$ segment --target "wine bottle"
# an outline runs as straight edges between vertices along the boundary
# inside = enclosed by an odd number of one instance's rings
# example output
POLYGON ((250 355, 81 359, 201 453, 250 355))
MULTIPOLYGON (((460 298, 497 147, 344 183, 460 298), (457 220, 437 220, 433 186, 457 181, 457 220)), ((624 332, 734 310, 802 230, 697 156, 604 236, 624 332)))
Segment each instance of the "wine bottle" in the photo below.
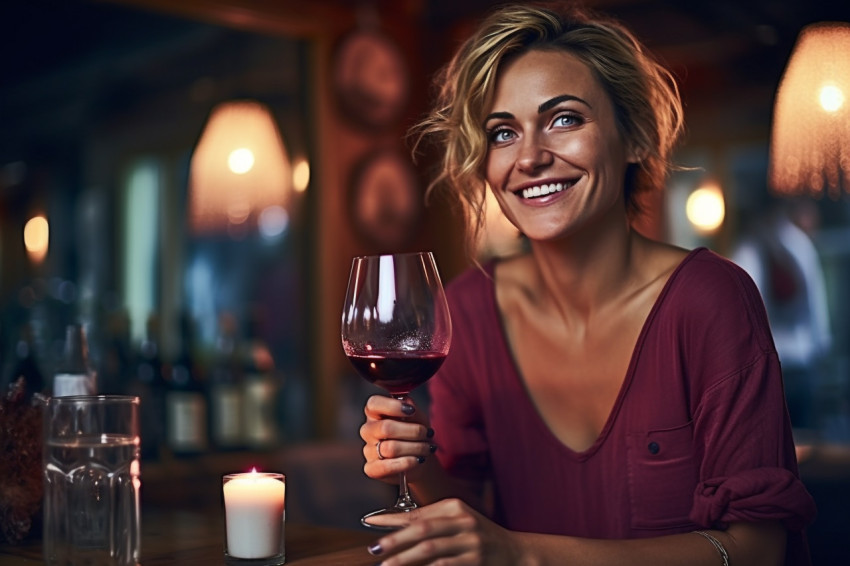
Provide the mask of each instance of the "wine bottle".
POLYGON ((238 356, 236 319, 226 312, 220 317, 219 328, 209 382, 210 416, 210 431, 213 444, 219 450, 231 450, 244 448, 242 369, 238 356))
POLYGON ((207 430, 207 402, 203 386, 198 377, 192 354, 192 336, 191 325, 187 317, 181 317, 180 345, 178 354, 171 365, 169 385, 166 394, 166 415, 167 445, 174 456, 191 456, 208 451, 209 445, 207 430))
POLYGON ((259 326, 256 320, 252 323, 242 356, 244 365, 244 409, 245 441, 249 448, 263 450, 272 448, 279 442, 280 432, 277 407, 279 385, 276 378, 274 359, 266 343, 261 338, 259 326))
POLYGON ((71 324, 66 327, 66 336, 63 355, 53 379, 53 395, 57 397, 75 395, 93 395, 97 393, 96 378, 96 373, 90 366, 88 360, 88 350, 85 329, 79 324, 71 324))
MULTIPOLYGON (((21 329, 19 339, 15 342, 13 364, 5 382, 9 388, 14 386, 19 378, 23 378, 25 400, 30 399, 35 393, 44 393, 45 385, 44 375, 36 357, 31 325, 26 322, 21 329)), ((3 396, 8 392, 4 387, 3 396)))
POLYGON ((128 387, 128 383, 133 380, 133 370, 134 356, 130 334, 130 318, 126 310, 116 310, 106 315, 105 334, 102 341, 102 353, 98 370, 98 380, 99 392, 103 394, 118 394, 125 393, 128 387))
POLYGON ((161 447, 165 439, 165 399, 167 384, 164 373, 166 367, 162 362, 160 350, 160 334, 159 321, 157 315, 150 315, 147 321, 145 338, 140 343, 127 385, 126 393, 140 397, 141 457, 146 460, 159 459, 161 447))

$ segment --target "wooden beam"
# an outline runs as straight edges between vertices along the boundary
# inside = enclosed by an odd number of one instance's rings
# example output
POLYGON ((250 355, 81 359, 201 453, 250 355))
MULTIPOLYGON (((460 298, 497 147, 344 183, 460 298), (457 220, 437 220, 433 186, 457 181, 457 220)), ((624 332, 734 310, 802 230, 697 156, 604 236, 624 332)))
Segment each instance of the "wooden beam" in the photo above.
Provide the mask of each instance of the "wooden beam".
POLYGON ((247 31, 300 38, 337 35, 355 24, 355 4, 342 3, 331 0, 315 0, 308 2, 301 0, 181 0, 177 2, 170 0, 93 0, 99 2, 132 6, 146 10, 172 14, 190 19, 234 28, 247 31))

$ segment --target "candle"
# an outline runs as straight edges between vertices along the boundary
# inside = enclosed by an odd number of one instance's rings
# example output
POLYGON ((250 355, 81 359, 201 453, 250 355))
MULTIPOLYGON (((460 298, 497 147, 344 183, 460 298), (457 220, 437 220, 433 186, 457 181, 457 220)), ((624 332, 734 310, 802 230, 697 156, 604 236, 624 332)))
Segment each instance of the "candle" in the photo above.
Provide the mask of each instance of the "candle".
POLYGON ((255 468, 251 473, 231 474, 224 476, 223 490, 225 509, 227 552, 230 557, 251 559, 273 557, 283 554, 285 491, 285 475, 270 473, 258 473, 255 468))

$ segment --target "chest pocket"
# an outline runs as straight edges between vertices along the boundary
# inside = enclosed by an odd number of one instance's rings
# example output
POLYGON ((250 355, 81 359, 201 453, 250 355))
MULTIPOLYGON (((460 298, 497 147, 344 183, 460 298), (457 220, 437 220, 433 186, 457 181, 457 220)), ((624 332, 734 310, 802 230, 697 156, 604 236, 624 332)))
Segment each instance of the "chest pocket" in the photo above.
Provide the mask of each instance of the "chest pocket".
POLYGON ((692 506, 697 478, 697 471, 693 447, 693 423, 689 422, 673 429, 656 430, 629 434, 627 444, 628 477, 631 508, 631 528, 636 529, 669 529, 692 524, 688 517, 692 506))

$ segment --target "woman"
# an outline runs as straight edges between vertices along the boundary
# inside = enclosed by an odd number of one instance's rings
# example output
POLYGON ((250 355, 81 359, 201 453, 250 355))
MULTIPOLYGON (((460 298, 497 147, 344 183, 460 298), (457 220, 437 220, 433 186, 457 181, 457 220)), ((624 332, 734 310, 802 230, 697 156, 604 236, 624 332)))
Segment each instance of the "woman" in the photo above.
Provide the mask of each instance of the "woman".
POLYGON ((473 214, 473 232, 480 226, 485 180, 506 215, 528 240, 529 253, 468 270, 448 286, 454 330, 453 348, 440 372, 430 381, 431 421, 411 404, 376 395, 367 401, 362 432, 367 476, 390 481, 406 470, 422 509, 381 519, 383 525, 405 527, 380 537, 370 549, 387 566, 422 564, 765 565, 810 563, 802 529, 814 516, 814 505, 798 477, 777 359, 758 292, 742 270, 706 249, 688 251, 644 238, 631 227, 643 195, 664 185, 670 152, 682 127, 680 99, 673 80, 625 30, 610 21, 522 5, 496 11, 462 47, 444 73, 440 101, 420 133, 436 138, 445 150, 438 182, 452 187, 473 214))

